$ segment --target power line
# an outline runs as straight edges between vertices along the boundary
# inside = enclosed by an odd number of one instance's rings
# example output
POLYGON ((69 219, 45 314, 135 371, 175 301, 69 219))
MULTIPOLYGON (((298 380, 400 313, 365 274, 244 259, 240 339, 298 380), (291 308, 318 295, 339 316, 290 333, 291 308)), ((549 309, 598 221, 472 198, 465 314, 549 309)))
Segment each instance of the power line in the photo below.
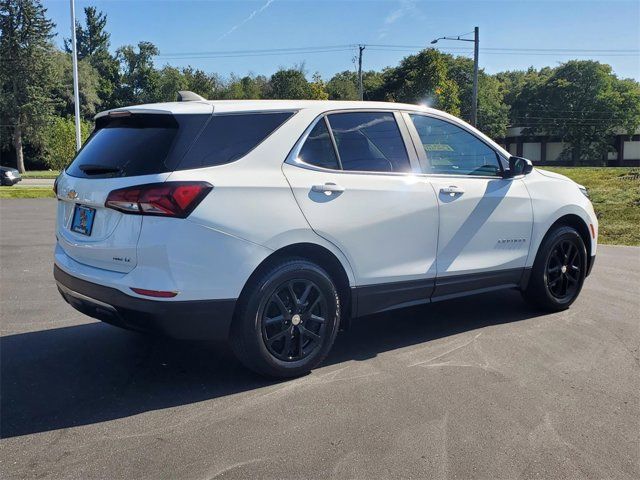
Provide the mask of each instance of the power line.
POLYGON ((283 52, 274 52, 270 53, 266 52, 239 54, 227 54, 205 55, 187 55, 177 56, 169 55, 157 56, 157 58, 178 60, 181 59, 200 59, 223 58, 238 58, 262 56, 275 56, 291 54, 308 54, 341 52, 352 51, 350 48, 344 48, 340 49, 313 50, 307 51, 283 52))
POLYGON ((349 50, 358 46, 356 45, 345 44, 343 45, 331 45, 311 47, 271 48, 273 49, 257 49, 218 51, 184 52, 178 52, 156 55, 156 57, 161 58, 195 57, 198 58, 202 57, 235 56, 252 56, 257 54, 261 55, 266 54, 312 53, 314 52, 339 51, 349 50))
MULTIPOLYGON (((361 46, 376 51, 411 51, 424 49, 425 45, 370 44, 342 44, 340 45, 330 45, 283 48, 205 51, 197 52, 176 52, 157 55, 157 58, 175 59, 204 58, 237 58, 266 55, 268 56, 279 55, 325 53, 348 51, 359 48, 361 46)), ((537 55, 564 56, 568 55, 583 56, 634 56, 640 54, 640 49, 600 49, 530 48, 484 47, 480 51, 486 54, 519 55, 537 55)), ((460 47, 443 47, 439 49, 445 51, 472 53, 471 49, 460 47)))
MULTIPOLYGON (((551 52, 588 52, 605 53, 609 52, 616 53, 614 52, 625 53, 640 53, 640 49, 577 49, 573 48, 569 49, 563 48, 523 48, 501 47, 481 47, 481 51, 528 51, 551 52)), ((397 48, 405 48, 412 49, 419 48, 423 49, 425 45, 405 45, 383 44, 367 44, 368 47, 397 48)), ((463 47, 441 47, 447 49, 468 50, 470 48, 463 47)))

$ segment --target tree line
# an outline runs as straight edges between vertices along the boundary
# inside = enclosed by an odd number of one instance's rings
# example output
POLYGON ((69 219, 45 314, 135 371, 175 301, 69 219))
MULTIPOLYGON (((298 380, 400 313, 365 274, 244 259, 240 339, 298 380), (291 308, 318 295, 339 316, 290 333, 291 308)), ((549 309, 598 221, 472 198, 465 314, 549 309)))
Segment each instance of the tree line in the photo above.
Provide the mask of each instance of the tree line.
MULTIPOLYGON (((509 126, 521 126, 527 135, 552 135, 568 143, 562 157, 576 164, 582 159, 600 158, 614 147, 610 140, 616 132, 633 133, 640 124, 640 84, 634 80, 617 78, 609 65, 590 60, 572 60, 555 67, 502 72, 492 75, 479 71, 478 128, 495 139, 504 137, 509 126)), ((98 111, 135 104, 176 100, 178 90, 190 90, 208 99, 321 99, 358 100, 358 82, 356 71, 343 71, 326 80, 318 73, 308 76, 304 64, 280 69, 272 75, 223 76, 191 67, 155 66, 154 59, 160 52, 154 44, 146 41, 119 47, 112 53, 106 15, 93 7, 85 7, 83 19, 76 26, 82 129, 83 139, 90 135, 92 118, 98 111)), ((64 167, 74 155, 73 90, 70 42, 65 38, 63 50, 53 43, 55 26, 46 15, 46 10, 38 0, 0 0, 0 149, 4 164, 13 163, 22 171, 27 167, 45 166, 56 169, 64 167)), ((472 92, 473 60, 430 49, 425 49, 381 71, 364 71, 363 78, 365 100, 424 103, 465 119, 469 117, 472 92)))

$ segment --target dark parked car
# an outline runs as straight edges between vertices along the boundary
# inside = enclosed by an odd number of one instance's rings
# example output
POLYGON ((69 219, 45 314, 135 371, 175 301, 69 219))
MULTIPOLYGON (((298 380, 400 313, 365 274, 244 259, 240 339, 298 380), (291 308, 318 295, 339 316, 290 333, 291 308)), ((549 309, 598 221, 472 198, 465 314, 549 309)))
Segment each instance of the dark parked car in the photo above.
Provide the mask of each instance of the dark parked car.
POLYGON ((0 166, 0 185, 5 186, 12 186, 22 180, 22 179, 18 170, 10 167, 0 166))

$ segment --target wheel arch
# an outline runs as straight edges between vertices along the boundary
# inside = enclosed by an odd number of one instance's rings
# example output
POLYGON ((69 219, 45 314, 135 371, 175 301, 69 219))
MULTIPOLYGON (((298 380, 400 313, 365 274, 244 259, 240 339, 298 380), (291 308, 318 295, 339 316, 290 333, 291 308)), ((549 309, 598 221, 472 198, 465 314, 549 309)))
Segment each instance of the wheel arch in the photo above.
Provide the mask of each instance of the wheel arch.
POLYGON ((239 299, 246 294, 247 287, 265 270, 282 260, 287 258, 296 257, 302 258, 313 262, 324 268, 334 281, 341 303, 341 320, 340 329, 346 329, 350 322, 352 309, 351 280, 348 269, 334 252, 323 246, 315 243, 307 242, 300 242, 281 247, 273 252, 260 263, 254 270, 245 283, 241 291, 239 299))
POLYGON ((569 213, 561 216, 550 225, 537 248, 536 257, 540 248, 550 233, 556 228, 560 226, 566 226, 574 228, 577 231, 584 242, 587 254, 587 272, 590 272, 590 264, 592 261, 592 240, 588 225, 583 218, 578 215, 573 213, 569 213))

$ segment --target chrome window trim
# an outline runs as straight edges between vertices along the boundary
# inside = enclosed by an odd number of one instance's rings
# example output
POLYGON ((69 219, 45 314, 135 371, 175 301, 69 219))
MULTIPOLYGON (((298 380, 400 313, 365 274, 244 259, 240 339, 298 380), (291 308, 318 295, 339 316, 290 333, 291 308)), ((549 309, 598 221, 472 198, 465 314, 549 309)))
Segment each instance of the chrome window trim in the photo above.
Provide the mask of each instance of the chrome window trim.
POLYGON ((411 111, 403 111, 409 132, 420 161, 422 169, 421 175, 426 176, 463 178, 494 179, 504 179, 504 168, 503 161, 508 162, 501 153, 483 139, 479 137, 471 130, 464 125, 457 124, 449 119, 436 113, 427 112, 411 111), (481 142, 494 152, 499 168, 503 175, 475 175, 450 173, 446 174, 436 174, 427 172, 428 166, 428 158, 423 148, 419 148, 422 144, 420 137, 414 124, 410 117, 411 114, 419 115, 434 118, 460 128, 481 142))
POLYGON ((416 164, 412 160, 412 156, 402 131, 402 126, 398 121, 396 113, 405 112, 412 112, 413 110, 374 108, 364 108, 362 109, 339 109, 326 111, 317 116, 305 130, 297 141, 284 162, 284 163, 301 168, 322 172, 340 174, 376 175, 393 176, 405 176, 420 175, 424 173, 420 171, 402 172, 380 172, 374 171, 340 170, 324 168, 309 164, 299 159, 298 156, 302 148, 310 133, 319 121, 324 120, 330 135, 335 153, 341 168, 342 166, 339 154, 333 133, 327 116, 334 113, 360 113, 364 112, 379 113, 391 113, 393 114, 407 153, 412 169, 416 169, 416 164))

